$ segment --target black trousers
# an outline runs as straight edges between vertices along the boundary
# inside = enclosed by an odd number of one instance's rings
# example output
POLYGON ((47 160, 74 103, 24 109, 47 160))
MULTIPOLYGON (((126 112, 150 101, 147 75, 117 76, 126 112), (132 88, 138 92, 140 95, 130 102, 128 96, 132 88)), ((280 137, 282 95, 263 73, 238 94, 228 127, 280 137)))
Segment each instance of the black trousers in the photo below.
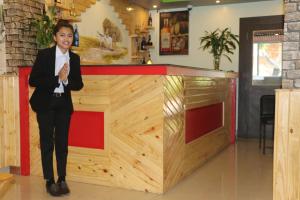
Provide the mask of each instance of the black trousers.
POLYGON ((46 112, 37 112, 37 119, 39 127, 40 140, 40 144, 42 164, 44 179, 49 179, 54 178, 53 165, 53 157, 54 147, 55 147, 57 170, 58 176, 66 177, 66 169, 68 150, 68 136, 71 114, 66 108, 65 96, 56 97, 54 95, 51 99, 51 103, 50 110, 46 112))

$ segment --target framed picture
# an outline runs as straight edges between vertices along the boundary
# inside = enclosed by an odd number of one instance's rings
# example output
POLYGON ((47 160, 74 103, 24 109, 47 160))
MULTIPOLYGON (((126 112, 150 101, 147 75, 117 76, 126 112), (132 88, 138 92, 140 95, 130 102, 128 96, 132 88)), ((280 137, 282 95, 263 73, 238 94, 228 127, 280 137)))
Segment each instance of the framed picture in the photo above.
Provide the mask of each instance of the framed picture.
POLYGON ((178 11, 174 12, 164 12, 160 13, 160 34, 159 51, 160 55, 188 55, 188 49, 189 43, 188 45, 189 37, 189 11, 178 11))

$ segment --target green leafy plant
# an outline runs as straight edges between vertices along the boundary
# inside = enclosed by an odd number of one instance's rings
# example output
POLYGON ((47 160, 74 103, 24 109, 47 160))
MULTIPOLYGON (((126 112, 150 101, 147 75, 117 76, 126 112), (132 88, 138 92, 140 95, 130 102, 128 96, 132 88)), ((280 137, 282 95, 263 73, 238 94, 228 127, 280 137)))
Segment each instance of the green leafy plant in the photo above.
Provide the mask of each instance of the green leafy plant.
POLYGON ((239 44, 238 37, 238 35, 232 34, 228 27, 223 30, 217 29, 213 32, 209 32, 205 31, 205 35, 204 36, 200 38, 200 47, 204 50, 208 49, 211 54, 213 54, 214 60, 214 66, 215 70, 219 70, 220 64, 220 60, 222 56, 226 57, 230 62, 232 62, 231 57, 230 59, 229 54, 233 54, 235 52, 233 52, 239 44))
POLYGON ((47 12, 43 12, 42 16, 38 19, 34 19, 30 24, 30 30, 33 28, 36 32, 36 36, 37 48, 40 49, 50 47, 53 42, 53 30, 57 21, 55 17, 57 12, 57 8, 55 7, 49 7, 47 12))

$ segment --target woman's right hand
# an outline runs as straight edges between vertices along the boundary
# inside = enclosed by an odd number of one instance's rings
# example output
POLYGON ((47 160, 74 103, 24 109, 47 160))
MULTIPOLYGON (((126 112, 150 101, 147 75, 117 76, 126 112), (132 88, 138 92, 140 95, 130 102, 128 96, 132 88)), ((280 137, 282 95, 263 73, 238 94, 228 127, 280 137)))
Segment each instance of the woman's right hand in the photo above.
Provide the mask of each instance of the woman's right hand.
POLYGON ((68 78, 68 67, 69 67, 67 63, 66 62, 60 71, 59 71, 58 75, 60 80, 62 81, 66 81, 68 78))

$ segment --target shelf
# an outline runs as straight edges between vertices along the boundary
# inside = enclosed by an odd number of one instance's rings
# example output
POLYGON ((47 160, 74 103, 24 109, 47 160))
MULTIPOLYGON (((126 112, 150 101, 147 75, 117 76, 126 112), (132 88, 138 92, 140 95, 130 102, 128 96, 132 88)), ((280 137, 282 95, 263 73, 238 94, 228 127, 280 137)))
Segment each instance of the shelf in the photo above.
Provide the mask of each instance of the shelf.
POLYGON ((145 50, 139 50, 140 53, 143 53, 148 52, 147 49, 145 50))
POLYGON ((147 30, 140 30, 140 33, 145 34, 149 33, 149 31, 147 30))
POLYGON ((141 59, 143 57, 139 56, 131 56, 131 59, 141 59))
POLYGON ((152 46, 145 46, 147 49, 154 48, 153 44, 152 46))
POLYGON ((155 28, 152 26, 148 26, 144 28, 148 30, 153 30, 155 28))
POLYGON ((136 34, 133 34, 128 37, 134 38, 136 38, 140 37, 140 36, 136 34))

